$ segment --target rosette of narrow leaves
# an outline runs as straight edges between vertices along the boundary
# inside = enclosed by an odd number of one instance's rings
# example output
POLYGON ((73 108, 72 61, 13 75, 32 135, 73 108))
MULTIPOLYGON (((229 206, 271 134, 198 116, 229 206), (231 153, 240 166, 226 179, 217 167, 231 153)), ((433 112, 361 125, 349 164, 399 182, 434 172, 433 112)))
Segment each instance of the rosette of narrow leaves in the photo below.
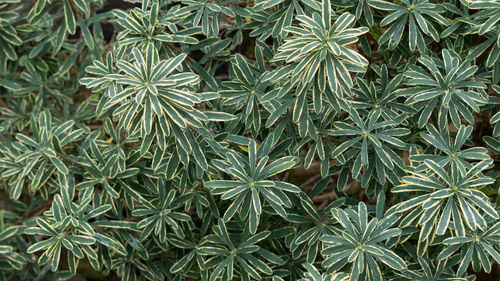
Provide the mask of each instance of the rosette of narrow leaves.
POLYGON ((497 222, 496 224, 482 231, 478 230, 474 231, 467 230, 465 236, 449 237, 442 242, 446 247, 439 253, 438 258, 440 260, 444 260, 458 251, 460 252, 461 261, 457 271, 457 276, 463 276, 470 264, 476 273, 482 269, 486 272, 490 272, 495 262, 500 264, 500 222, 497 222))
MULTIPOLYGON (((64 186, 61 190, 61 195, 56 194, 50 210, 45 212, 44 216, 36 219, 37 227, 30 227, 25 230, 25 234, 47 236, 51 237, 31 245, 28 249, 28 253, 32 253, 40 251, 44 251, 38 260, 39 264, 45 264, 50 262, 52 271, 57 271, 63 248, 67 249, 68 257, 68 264, 72 273, 75 274, 78 264, 78 260, 82 259, 86 256, 93 261, 98 259, 97 252, 90 246, 97 242, 96 233, 88 221, 108 211, 112 207, 109 205, 103 205, 93 209, 89 209, 89 205, 92 199, 92 189, 87 189, 79 193, 79 203, 72 202, 75 190, 73 183, 63 179, 60 183, 64 186)), ((68 178, 72 181, 72 175, 68 178)))
POLYGON ((440 10, 436 4, 431 3, 427 0, 403 0, 398 4, 380 0, 370 0, 369 5, 377 9, 390 12, 380 22, 381 26, 391 25, 382 35, 378 41, 381 46, 387 43, 388 48, 392 50, 398 46, 404 33, 409 34, 409 49, 413 52, 417 47, 422 54, 426 49, 426 42, 423 34, 431 36, 434 41, 439 42, 439 35, 433 23, 438 23, 445 26, 448 25, 448 21, 438 13, 440 10), (405 27, 408 26, 406 32, 405 27))
POLYGON ((235 76, 234 80, 221 82, 225 89, 218 92, 223 101, 222 105, 232 108, 237 111, 241 110, 240 117, 241 122, 244 122, 247 129, 252 129, 257 133, 261 127, 262 111, 261 106, 270 113, 274 112, 281 105, 277 100, 266 98, 266 96, 272 96, 273 92, 269 90, 271 82, 265 79, 258 68, 248 64, 243 56, 237 54, 232 58, 231 63, 232 70, 235 76))
POLYGON ((112 97, 102 97, 107 100, 103 110, 113 109, 113 113, 119 120, 118 126, 124 128, 130 137, 137 134, 143 137, 141 151, 146 152, 155 138, 160 147, 164 150, 167 144, 167 138, 173 134, 176 138, 177 147, 183 163, 188 164, 188 156, 194 150, 197 162, 203 169, 207 169, 205 159, 200 152, 199 145, 190 130, 185 130, 190 126, 200 128, 204 126, 202 122, 208 118, 194 106, 203 100, 203 95, 196 95, 193 91, 198 85, 199 77, 191 72, 183 72, 170 74, 179 67, 187 55, 182 54, 166 60, 159 60, 158 52, 151 43, 146 49, 145 56, 136 48, 132 49, 133 64, 123 59, 116 63, 121 73, 107 75, 107 79, 112 79, 123 86, 123 90, 112 97))
MULTIPOLYGON (((57 173, 68 174, 69 170, 61 159, 65 159, 63 148, 70 143, 77 140, 83 133, 83 129, 72 130, 74 122, 70 120, 62 123, 57 123, 52 121, 52 117, 48 111, 43 111, 38 117, 38 123, 33 114, 30 123, 30 127, 33 134, 30 136, 20 133, 16 134, 17 144, 12 144, 6 143, 2 150, 3 157, 0 160, 0 167, 4 169, 2 176, 7 178, 11 187, 10 192, 10 197, 17 200, 20 196, 25 183, 29 182, 29 192, 33 193, 38 190, 57 173)), ((46 195, 47 191, 42 191, 46 195)))
POLYGON ((360 202, 356 211, 352 209, 345 210, 336 208, 331 211, 333 216, 341 226, 340 233, 336 235, 327 235, 320 237, 324 244, 321 254, 326 258, 322 263, 323 267, 327 268, 327 273, 332 273, 343 268, 347 263, 352 264, 350 276, 350 281, 361 280, 383 280, 382 274, 380 268, 380 262, 396 270, 401 271, 406 270, 406 264, 398 255, 380 243, 401 234, 400 228, 389 228, 395 223, 398 218, 394 215, 388 216, 380 220, 374 218, 368 221, 368 214, 366 206, 363 202, 360 202))
POLYGON ((171 9, 166 13, 161 13, 161 8, 158 1, 153 1, 151 7, 142 5, 142 9, 138 8, 131 9, 128 13, 117 9, 112 12, 117 18, 117 23, 124 29, 118 33, 117 39, 119 42, 119 46, 123 46, 128 48, 135 47, 142 49, 146 48, 150 43, 177 43, 194 44, 199 43, 197 39, 191 36, 195 33, 200 32, 195 29, 186 29, 181 32, 177 29, 171 27, 176 24, 189 15, 189 11, 177 8, 171 9), (166 33, 166 29, 170 29, 170 33, 166 33))
POLYGON ((204 267, 211 269, 210 277, 209 281, 220 280, 248 280, 253 279, 262 280, 261 273, 268 275, 273 275, 273 269, 259 258, 265 258, 268 251, 264 251, 256 244, 268 237, 272 233, 269 231, 265 231, 249 236, 247 231, 241 235, 234 235, 229 233, 223 220, 219 218, 218 225, 211 227, 214 234, 204 237, 205 243, 199 250, 198 253, 204 256, 211 256, 205 263, 204 267))
POLYGON ((302 266, 307 270, 304 274, 304 278, 298 280, 301 281, 343 281, 349 279, 349 275, 345 273, 326 274, 326 273, 321 274, 315 266, 311 264, 307 263, 302 266))
POLYGON ((260 217, 263 211, 263 204, 262 199, 269 204, 276 213, 284 218, 288 217, 284 207, 292 208, 292 204, 286 193, 300 193, 301 189, 294 185, 286 182, 269 180, 272 176, 296 166, 296 157, 288 156, 280 158, 268 164, 269 156, 259 154, 255 140, 250 140, 248 147, 248 157, 245 157, 233 151, 227 151, 226 156, 227 162, 219 161, 214 161, 214 165, 219 169, 232 176, 235 180, 214 180, 205 182, 205 187, 210 188, 210 192, 215 195, 221 195, 221 199, 225 200, 229 199, 233 201, 224 214, 224 221, 227 222, 238 212, 242 220, 248 221, 250 233, 255 234, 258 226, 260 217))
POLYGON ((490 199, 483 193, 479 189, 494 182, 491 178, 484 176, 480 173, 492 164, 492 159, 475 164, 466 170, 465 174, 458 173, 452 174, 437 163, 431 160, 424 160, 428 173, 413 172, 411 176, 406 176, 401 179, 402 184, 391 189, 393 193, 417 192, 417 196, 395 205, 393 210, 398 213, 405 213, 400 225, 404 227, 416 223, 421 226, 418 248, 419 254, 425 253, 429 245, 434 239, 436 235, 444 235, 450 228, 456 236, 464 236, 467 229, 474 231, 487 229, 487 218, 497 219, 500 217, 495 208, 491 206, 490 199))
POLYGON ((428 121, 433 112, 435 107, 439 107, 438 122, 440 128, 445 128, 448 124, 448 114, 452 122, 456 127, 460 127, 461 121, 461 116, 470 123, 474 123, 473 112, 480 112, 479 106, 487 102, 487 97, 484 90, 488 87, 483 83, 479 81, 475 81, 475 73, 479 69, 468 60, 462 61, 460 57, 453 51, 442 49, 442 60, 425 55, 418 58, 418 62, 423 65, 425 69, 418 66, 410 66, 410 69, 404 74, 408 79, 406 85, 410 87, 400 90, 400 95, 407 97, 406 103, 419 111, 418 126, 423 127, 428 121))
POLYGON ((416 155, 411 155, 410 160, 422 163, 416 167, 416 171, 421 172, 428 168, 424 162, 427 159, 435 162, 446 170, 450 170, 452 174, 466 174, 466 170, 471 168, 472 164, 467 161, 474 160, 489 160, 490 156, 487 154, 488 150, 483 147, 474 147, 462 150, 462 147, 470 137, 473 130, 472 126, 461 125, 459 128, 454 140, 452 139, 448 130, 438 131, 433 125, 427 124, 427 133, 421 133, 421 137, 431 145, 426 149, 425 153, 416 155), (441 152, 436 154, 434 150, 441 152))
MULTIPOLYGON (((119 108, 115 110, 115 115, 122 116, 120 125, 126 128, 131 134, 140 127, 141 135, 151 134, 153 128, 160 127, 168 136, 173 123, 180 129, 184 129, 189 124, 196 124, 201 126, 199 119, 201 114, 193 108, 194 104, 200 101, 198 97, 184 88, 196 86, 199 81, 199 77, 191 72, 180 73, 169 75, 180 66, 187 55, 182 54, 166 60, 159 60, 159 55, 153 44, 148 44, 144 56, 136 47, 132 51, 133 63, 123 60, 117 61, 117 67, 123 73, 106 75, 111 79, 124 86, 124 90, 111 98, 107 104, 107 108, 119 104, 119 108)), ((161 130, 156 130, 158 135, 161 130)))
POLYGON ((141 205, 136 207, 132 212, 132 215, 136 217, 145 217, 137 223, 137 227, 142 231, 140 238, 142 242, 154 232, 155 237, 162 243, 166 242, 167 238, 168 227, 174 231, 179 237, 184 237, 184 233, 179 225, 180 222, 190 221, 190 216, 181 212, 175 211, 175 208, 179 206, 179 204, 173 201, 176 199, 176 191, 172 187, 172 182, 167 182, 162 178, 158 179, 157 187, 158 197, 150 200, 140 197, 141 205))
POLYGON ((98 146, 98 142, 94 141, 90 141, 88 152, 83 150, 82 154, 83 154, 82 164, 85 168, 82 181, 76 187, 80 189, 91 187, 99 187, 102 191, 103 202, 110 203, 114 212, 117 212, 115 199, 124 198, 129 205, 132 206, 134 201, 140 199, 137 197, 137 193, 130 185, 130 180, 139 173, 139 168, 135 167, 126 167, 122 170, 120 163, 120 154, 118 153, 105 157, 98 146))
POLYGON ((44 110, 47 105, 51 104, 51 101, 59 100, 66 103, 71 103, 72 101, 70 97, 68 97, 68 93, 72 94, 78 90, 75 87, 63 84, 63 78, 68 72, 78 56, 78 52, 74 51, 69 53, 65 61, 59 59, 52 69, 43 62, 39 62, 39 64, 45 64, 46 69, 39 70, 34 64, 27 64, 25 70, 20 76, 20 84, 14 83, 15 87, 12 87, 12 95, 19 98, 34 95, 35 97, 35 108, 40 111, 44 110), (57 72, 53 70, 57 68, 57 72))
POLYGON ((355 100, 350 101, 350 105, 359 111, 368 114, 374 111, 380 111, 381 115, 384 120, 392 120, 403 113, 410 114, 414 114, 415 112, 413 108, 398 101, 397 89, 398 89, 403 81, 404 76, 399 74, 391 78, 390 79, 387 66, 385 64, 379 67, 372 65, 373 70, 381 77, 378 80, 369 82, 361 78, 357 77, 355 81, 355 87, 352 91, 357 95, 355 100))
POLYGON ((399 155, 394 151, 395 149, 402 150, 406 148, 406 144, 397 137, 406 135, 410 133, 409 129, 396 127, 404 120, 405 116, 401 115, 391 120, 383 121, 379 121, 382 111, 373 111, 367 116, 366 121, 362 119, 354 108, 351 108, 349 114, 352 123, 338 121, 332 124, 335 128, 330 130, 328 134, 334 136, 351 136, 335 148, 332 153, 332 158, 337 158, 343 163, 350 159, 354 159, 354 161, 350 166, 351 172, 354 178, 358 178, 362 168, 368 176, 366 180, 362 181, 362 185, 365 186, 371 177, 376 178, 381 184, 385 183, 386 175, 390 179, 396 166, 402 169, 406 166, 399 155))
POLYGON ((308 110, 300 105, 305 103, 307 90, 312 87, 313 104, 316 112, 320 110, 324 99, 336 104, 336 97, 331 94, 335 93, 338 97, 342 97, 344 92, 349 94, 353 84, 351 77, 351 72, 364 72, 368 63, 367 59, 346 46, 357 42, 359 36, 369 31, 366 27, 353 28, 355 17, 349 13, 342 14, 332 23, 333 12, 329 0, 323 0, 321 14, 314 12, 311 17, 304 15, 299 15, 295 18, 300 22, 300 26, 292 26, 286 30, 294 35, 287 38, 284 44, 278 48, 278 52, 272 60, 277 61, 284 61, 287 65, 272 72, 271 79, 280 78, 289 78, 283 87, 297 86, 296 92, 297 98, 296 106, 303 110, 308 110))

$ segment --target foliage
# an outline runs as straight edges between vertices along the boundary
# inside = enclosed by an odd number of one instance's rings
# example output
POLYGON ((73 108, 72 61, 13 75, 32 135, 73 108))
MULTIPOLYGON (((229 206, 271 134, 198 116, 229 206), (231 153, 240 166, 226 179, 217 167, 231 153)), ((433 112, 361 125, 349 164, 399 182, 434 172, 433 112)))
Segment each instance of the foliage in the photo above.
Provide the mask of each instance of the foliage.
POLYGON ((66 280, 78 274, 89 279, 89 266, 100 279, 143 280, 289 280, 314 281, 377 280, 473 280, 479 271, 492 272, 500 262, 500 171, 500 2, 496 0, 240 0, 124 0, 38 0, 34 1, 0 0, 0 280, 66 280))

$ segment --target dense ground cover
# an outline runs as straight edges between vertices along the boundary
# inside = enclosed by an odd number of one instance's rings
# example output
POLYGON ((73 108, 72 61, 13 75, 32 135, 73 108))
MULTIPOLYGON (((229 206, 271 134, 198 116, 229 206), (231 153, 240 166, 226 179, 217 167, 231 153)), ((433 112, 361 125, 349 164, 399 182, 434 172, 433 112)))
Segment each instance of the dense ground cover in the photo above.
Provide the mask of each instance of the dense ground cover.
POLYGON ((0 0, 0 280, 64 280, 74 276, 91 280, 340 280, 497 280, 500 245, 499 197, 500 181, 500 2, 496 0, 255 0, 149 0, 127 2, 95 0, 0 0))

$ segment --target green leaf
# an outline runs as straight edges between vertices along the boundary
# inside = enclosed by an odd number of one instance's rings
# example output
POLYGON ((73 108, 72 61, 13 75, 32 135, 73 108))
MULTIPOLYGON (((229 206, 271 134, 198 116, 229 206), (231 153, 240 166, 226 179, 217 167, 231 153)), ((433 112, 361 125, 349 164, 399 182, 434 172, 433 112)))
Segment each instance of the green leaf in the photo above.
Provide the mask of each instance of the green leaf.
POLYGON ((70 5, 69 0, 65 0, 63 1, 64 7, 64 16, 65 20, 66 28, 69 34, 75 34, 76 28, 76 24, 75 17, 72 10, 70 5))

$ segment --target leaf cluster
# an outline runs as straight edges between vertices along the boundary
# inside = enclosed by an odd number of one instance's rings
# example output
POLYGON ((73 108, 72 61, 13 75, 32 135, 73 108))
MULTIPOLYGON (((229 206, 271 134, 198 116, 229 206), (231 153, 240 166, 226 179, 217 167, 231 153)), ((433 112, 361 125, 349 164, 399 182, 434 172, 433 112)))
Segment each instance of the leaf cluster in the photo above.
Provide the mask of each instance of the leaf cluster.
POLYGON ((474 280, 478 271, 493 272, 500 262, 500 83, 500 1, 494 0, 150 0, 120 2, 101 0, 0 0, 0 280, 66 280, 78 274, 91 279, 85 269, 90 267, 104 279, 139 280, 273 280, 330 281, 361 280, 474 280))

